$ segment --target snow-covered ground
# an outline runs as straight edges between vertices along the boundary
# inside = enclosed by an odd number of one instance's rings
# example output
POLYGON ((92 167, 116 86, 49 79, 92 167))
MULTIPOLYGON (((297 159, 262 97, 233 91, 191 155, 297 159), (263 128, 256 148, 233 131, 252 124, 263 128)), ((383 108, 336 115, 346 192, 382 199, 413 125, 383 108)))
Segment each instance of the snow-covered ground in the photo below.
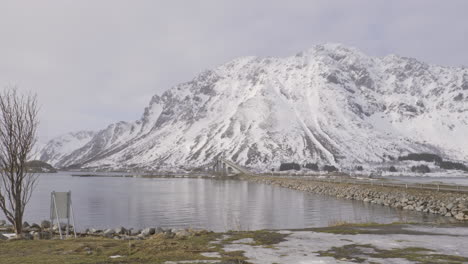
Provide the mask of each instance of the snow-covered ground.
POLYGON ((450 170, 442 169, 433 162, 415 161, 393 161, 391 162, 377 163, 364 165, 364 171, 357 171, 353 170, 347 171, 350 175, 361 177, 371 177, 377 179, 385 179, 397 182, 410 183, 434 183, 455 184, 468 186, 468 172, 459 170, 450 170), (420 165, 427 166, 430 170, 430 172, 424 173, 410 171, 413 166, 422 166, 420 165), (390 167, 396 168, 394 172, 389 171, 390 167))
POLYGON ((446 263, 447 259, 453 256, 457 258, 466 258, 462 261, 450 263, 468 263, 468 227, 453 227, 449 228, 414 226, 408 226, 386 232, 383 227, 376 227, 362 228, 363 234, 340 234, 306 231, 282 231, 283 234, 288 234, 285 241, 272 246, 257 246, 250 243, 235 243, 225 246, 225 251, 243 251, 249 262, 257 264, 285 263, 298 264, 337 263, 355 263, 358 258, 366 260, 362 263, 416 263, 413 258, 433 258, 431 263, 446 263), (326 252, 330 256, 320 256, 320 252, 326 252), (444 255, 440 257, 435 255, 444 255), (420 248, 420 250, 413 249, 420 248))

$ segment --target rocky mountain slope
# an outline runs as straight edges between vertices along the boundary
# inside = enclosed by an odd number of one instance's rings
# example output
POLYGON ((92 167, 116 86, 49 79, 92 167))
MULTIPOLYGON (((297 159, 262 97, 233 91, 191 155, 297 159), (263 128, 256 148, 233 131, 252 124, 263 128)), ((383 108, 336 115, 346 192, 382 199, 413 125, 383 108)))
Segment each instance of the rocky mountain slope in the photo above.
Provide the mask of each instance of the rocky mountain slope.
POLYGON ((95 134, 89 134, 77 145, 63 143, 59 148, 60 139, 53 139, 42 152, 41 159, 57 167, 74 166, 100 168, 129 168, 194 167, 209 163, 219 155, 249 167, 268 168, 287 161, 304 162, 315 162, 345 167, 360 163, 384 161, 403 154, 415 152, 429 152, 455 159, 468 160, 468 141, 464 139, 468 133, 468 69, 430 65, 413 59, 391 55, 384 57, 370 57, 355 49, 337 44, 325 44, 287 58, 269 58, 247 57, 237 59, 196 76, 192 81, 180 84, 168 90, 160 96, 153 96, 140 121, 114 123, 95 134))
POLYGON ((93 139, 95 132, 89 131, 81 131, 77 132, 73 132, 65 134, 51 140, 40 149, 38 158, 42 161, 52 164, 57 164, 64 159, 70 154, 74 151, 82 147, 93 139))

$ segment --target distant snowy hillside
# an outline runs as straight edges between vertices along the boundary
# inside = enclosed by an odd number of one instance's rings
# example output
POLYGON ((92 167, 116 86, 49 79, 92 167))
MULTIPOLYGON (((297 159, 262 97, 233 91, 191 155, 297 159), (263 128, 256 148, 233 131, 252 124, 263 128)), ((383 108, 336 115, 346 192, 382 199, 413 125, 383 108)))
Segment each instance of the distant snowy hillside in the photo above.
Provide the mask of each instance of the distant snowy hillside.
POLYGON ((80 131, 78 132, 70 133, 60 136, 49 141, 48 143, 41 147, 41 150, 39 154, 39 159, 46 162, 51 164, 54 166, 64 159, 70 154, 77 149, 81 148, 93 139, 95 132, 87 131, 80 131))
POLYGON ((160 96, 154 96, 140 120, 132 123, 122 122, 111 125, 96 134, 83 145, 68 148, 62 153, 59 148, 53 149, 56 156, 46 154, 47 146, 43 151, 41 159, 56 166, 63 167, 74 165, 97 168, 124 168, 193 167, 209 163, 218 155, 250 167, 269 168, 288 161, 330 164, 346 167, 355 163, 380 162, 411 152, 431 152, 450 158, 468 160, 468 140, 464 140, 468 132, 468 69, 430 65, 408 58, 392 55, 384 57, 370 57, 353 48, 337 44, 325 44, 287 58, 269 58, 248 57, 236 59, 217 68, 200 74, 191 81, 173 87, 160 96))

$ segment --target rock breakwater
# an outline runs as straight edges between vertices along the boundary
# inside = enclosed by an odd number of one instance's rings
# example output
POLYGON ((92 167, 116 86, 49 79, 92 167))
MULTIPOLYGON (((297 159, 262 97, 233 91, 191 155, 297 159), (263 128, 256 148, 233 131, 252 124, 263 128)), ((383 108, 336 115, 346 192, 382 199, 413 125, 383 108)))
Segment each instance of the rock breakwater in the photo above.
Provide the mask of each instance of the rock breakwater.
POLYGON ((320 194, 333 196, 344 199, 355 200, 392 207, 405 210, 410 210, 440 215, 454 218, 461 221, 468 221, 468 194, 456 192, 448 192, 431 190, 409 189, 390 187, 374 186, 344 183, 327 183, 310 179, 270 177, 260 176, 243 176, 242 179, 258 183, 274 185, 297 190, 320 194))

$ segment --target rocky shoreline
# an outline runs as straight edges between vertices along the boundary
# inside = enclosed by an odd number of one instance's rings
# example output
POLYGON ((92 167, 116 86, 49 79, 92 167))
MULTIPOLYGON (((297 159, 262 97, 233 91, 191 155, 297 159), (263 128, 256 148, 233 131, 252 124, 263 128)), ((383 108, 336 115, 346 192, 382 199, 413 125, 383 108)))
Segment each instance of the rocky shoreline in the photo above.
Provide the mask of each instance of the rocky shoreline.
POLYGON ((460 221, 468 221, 468 194, 464 193, 414 189, 405 189, 389 187, 362 185, 343 183, 330 183, 315 181, 312 179, 307 179, 296 177, 290 177, 286 178, 261 176, 242 176, 241 179, 253 182, 272 185, 319 194, 334 196, 338 198, 357 200, 370 203, 388 206, 405 210, 410 210, 441 215, 454 218, 460 221))
MULTIPOLYGON (((159 236, 166 239, 177 238, 184 238, 192 236, 198 236, 209 233, 211 232, 203 229, 194 229, 190 228, 182 229, 164 229, 160 227, 150 227, 142 229, 138 229, 119 227, 117 228, 99 229, 91 228, 87 229, 83 232, 77 232, 77 237, 97 237, 112 238, 118 240, 143 240, 152 236, 159 236)), ((23 235, 21 239, 32 240, 41 240, 60 239, 60 234, 59 229, 57 224, 51 225, 50 221, 45 220, 38 224, 34 223, 30 225, 27 221, 23 225, 23 235)), ((6 224, 6 221, 0 219, 0 240, 4 240, 19 239, 15 236, 7 237, 5 234, 14 232, 13 227, 6 224)), ((65 234, 66 225, 62 223, 62 234, 65 234)), ((73 227, 70 227, 70 237, 74 237, 73 232, 73 227)))

